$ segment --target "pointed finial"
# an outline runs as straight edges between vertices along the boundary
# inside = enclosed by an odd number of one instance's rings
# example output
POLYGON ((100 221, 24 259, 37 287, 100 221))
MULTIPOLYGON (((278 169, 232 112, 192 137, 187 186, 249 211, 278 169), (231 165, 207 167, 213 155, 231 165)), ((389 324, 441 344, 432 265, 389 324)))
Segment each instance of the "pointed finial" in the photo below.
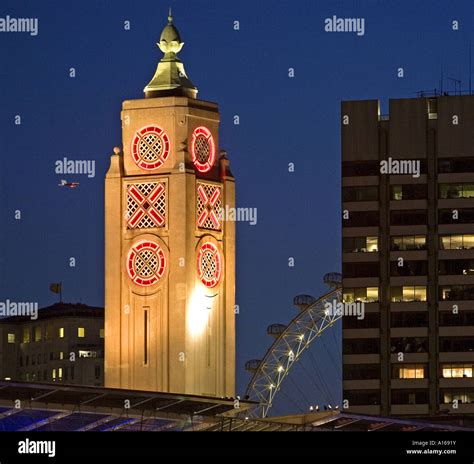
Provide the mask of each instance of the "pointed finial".
POLYGON ((190 98, 196 98, 197 89, 188 78, 184 69, 184 65, 180 60, 177 55, 181 50, 184 44, 176 27, 173 23, 172 11, 170 6, 169 10, 168 21, 161 34, 159 42, 157 44, 159 48, 164 54, 159 63, 154 76, 144 90, 146 98, 153 98, 161 96, 180 95, 188 96, 190 98))

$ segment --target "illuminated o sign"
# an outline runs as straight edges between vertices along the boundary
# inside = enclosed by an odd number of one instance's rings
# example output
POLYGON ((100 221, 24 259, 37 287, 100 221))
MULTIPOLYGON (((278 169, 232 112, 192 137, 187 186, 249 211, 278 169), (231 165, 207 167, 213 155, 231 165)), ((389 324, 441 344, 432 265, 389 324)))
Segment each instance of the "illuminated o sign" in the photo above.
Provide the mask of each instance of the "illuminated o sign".
POLYGON ((197 263, 199 280, 207 287, 215 287, 220 281, 222 273, 222 260, 218 247, 209 241, 201 246, 198 252, 197 263))
POLYGON ((163 165, 168 158, 170 153, 170 141, 168 136, 164 130, 157 126, 151 125, 143 128, 137 131, 132 141, 131 150, 131 155, 134 162, 137 166, 145 170, 152 170, 158 168, 163 165))
POLYGON ((164 251, 157 243, 147 240, 135 244, 130 250, 128 254, 126 263, 128 275, 133 282, 140 286, 149 286, 158 282, 164 274, 166 267, 166 259, 164 251))
POLYGON ((215 161, 216 155, 215 143, 211 132, 205 126, 200 126, 193 131, 190 149, 193 163, 197 170, 204 173, 209 171, 212 167, 215 161))

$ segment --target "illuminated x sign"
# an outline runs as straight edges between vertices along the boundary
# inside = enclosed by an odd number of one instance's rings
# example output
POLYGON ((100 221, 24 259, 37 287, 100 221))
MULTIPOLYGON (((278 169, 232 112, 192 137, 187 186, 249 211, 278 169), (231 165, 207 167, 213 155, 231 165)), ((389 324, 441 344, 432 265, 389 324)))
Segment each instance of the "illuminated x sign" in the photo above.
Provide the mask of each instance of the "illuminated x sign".
POLYGON ((197 190, 198 196, 198 216, 197 223, 198 227, 211 229, 220 230, 221 226, 218 215, 219 214, 218 210, 221 204, 220 200, 221 190, 220 186, 215 186, 208 184, 198 184, 197 190))
POLYGON ((163 183, 159 183, 155 184, 151 184, 152 188, 143 188, 139 189, 135 184, 128 187, 128 194, 131 200, 136 203, 134 205, 134 210, 128 219, 128 225, 131 230, 141 223, 142 219, 147 218, 151 219, 151 223, 146 225, 149 227, 161 227, 165 225, 164 208, 164 203, 161 198, 165 192, 165 187, 163 183))

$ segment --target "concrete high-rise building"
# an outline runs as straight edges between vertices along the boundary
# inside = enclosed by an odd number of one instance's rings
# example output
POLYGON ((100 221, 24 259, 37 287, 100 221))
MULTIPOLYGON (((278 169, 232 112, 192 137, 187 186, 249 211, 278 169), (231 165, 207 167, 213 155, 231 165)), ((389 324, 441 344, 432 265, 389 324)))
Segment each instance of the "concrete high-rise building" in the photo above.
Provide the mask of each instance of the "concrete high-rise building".
POLYGON ((342 102, 342 199, 343 297, 346 302, 365 302, 364 319, 347 316, 343 318, 343 396, 352 412, 387 415, 450 415, 474 413, 474 95, 435 96, 390 100, 388 116, 381 115, 378 100, 342 102))
POLYGON ((219 113, 217 104, 197 99, 197 89, 187 76, 183 64, 177 56, 184 44, 170 14, 158 45, 164 54, 151 81, 144 89, 145 98, 123 102, 122 114, 123 150, 115 149, 105 183, 105 386, 110 387, 215 396, 233 396, 235 385, 235 224, 224 220, 222 209, 235 207, 234 181, 225 152, 219 150, 219 113))

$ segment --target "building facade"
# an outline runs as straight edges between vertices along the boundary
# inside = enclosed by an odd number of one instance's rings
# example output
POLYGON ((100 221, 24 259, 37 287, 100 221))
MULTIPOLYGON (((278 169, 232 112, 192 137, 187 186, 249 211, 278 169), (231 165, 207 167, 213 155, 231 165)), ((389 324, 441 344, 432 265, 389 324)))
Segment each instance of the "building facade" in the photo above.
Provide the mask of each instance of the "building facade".
POLYGON ((342 102, 342 203, 343 297, 345 302, 364 302, 365 316, 362 320, 351 317, 343 317, 343 395, 350 412, 371 414, 432 416, 446 414, 468 414, 474 411, 474 95, 443 96, 397 99, 389 101, 389 115, 381 116, 378 100, 342 102))
POLYGON ((235 207, 234 181, 225 152, 219 152, 219 113, 217 104, 197 99, 197 89, 190 81, 177 55, 184 44, 170 14, 158 44, 164 55, 151 82, 144 88, 145 98, 123 102, 122 114, 123 150, 116 148, 105 181, 105 385, 109 387, 215 396, 233 396, 235 379, 235 224, 224 220, 221 209, 235 207))
POLYGON ((0 380, 36 382, 51 382, 68 384, 102 386, 104 379, 104 309, 78 304, 59 303, 39 310, 37 319, 33 321, 30 317, 19 316, 0 319, 0 380))

